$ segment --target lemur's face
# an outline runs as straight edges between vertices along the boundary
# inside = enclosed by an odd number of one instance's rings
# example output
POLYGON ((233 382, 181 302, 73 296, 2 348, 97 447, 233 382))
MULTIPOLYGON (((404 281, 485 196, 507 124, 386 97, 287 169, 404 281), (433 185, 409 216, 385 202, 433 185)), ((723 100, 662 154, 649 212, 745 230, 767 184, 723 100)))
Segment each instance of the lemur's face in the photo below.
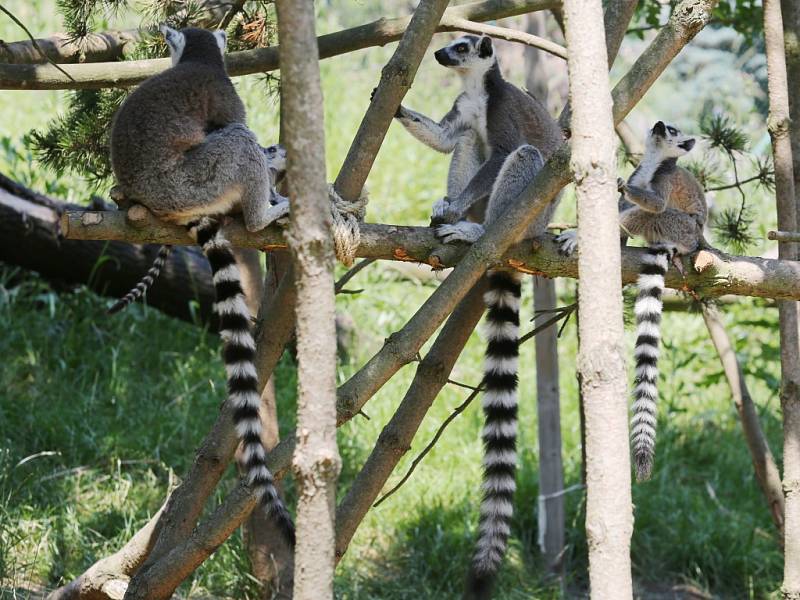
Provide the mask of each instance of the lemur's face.
POLYGON ((695 146, 695 139, 689 136, 685 135, 679 130, 673 126, 664 124, 662 121, 658 121, 653 127, 647 140, 647 145, 659 151, 662 156, 673 158, 678 158, 688 153, 695 146))
POLYGON ((490 68, 495 60, 493 47, 491 38, 485 36, 465 35, 453 41, 448 45, 438 50, 434 54, 437 61, 442 65, 449 68, 453 68, 462 73, 473 71, 484 72, 490 68))
POLYGON ((225 31, 221 30, 210 31, 194 28, 186 28, 179 31, 162 24, 158 27, 164 37, 169 49, 172 66, 177 65, 180 61, 188 44, 204 45, 208 45, 213 38, 213 43, 219 50, 221 55, 224 55, 227 42, 227 35, 225 31))
POLYGON ((263 148, 272 177, 274 183, 278 183, 282 179, 285 174, 286 166, 286 161, 287 151, 281 144, 276 144, 263 148))

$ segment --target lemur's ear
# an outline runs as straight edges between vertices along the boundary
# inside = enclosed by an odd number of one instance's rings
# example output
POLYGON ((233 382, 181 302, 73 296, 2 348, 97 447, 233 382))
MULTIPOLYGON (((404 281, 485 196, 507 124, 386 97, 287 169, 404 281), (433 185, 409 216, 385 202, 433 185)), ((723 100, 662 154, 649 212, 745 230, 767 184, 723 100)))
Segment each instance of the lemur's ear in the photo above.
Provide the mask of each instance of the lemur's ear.
POLYGON ((666 136, 666 127, 663 121, 659 121, 653 126, 652 132, 657 135, 664 137, 666 136))
POLYGON ((160 32, 164 37, 169 49, 173 64, 177 64, 185 46, 185 38, 184 34, 177 30, 171 28, 165 24, 161 24, 159 27, 160 32))
POLYGON ((480 39, 479 46, 479 58, 486 58, 492 56, 493 52, 492 40, 489 36, 484 36, 480 39))
POLYGON ((213 33, 220 51, 224 53, 226 49, 227 41, 227 33, 223 30, 214 30, 213 33))

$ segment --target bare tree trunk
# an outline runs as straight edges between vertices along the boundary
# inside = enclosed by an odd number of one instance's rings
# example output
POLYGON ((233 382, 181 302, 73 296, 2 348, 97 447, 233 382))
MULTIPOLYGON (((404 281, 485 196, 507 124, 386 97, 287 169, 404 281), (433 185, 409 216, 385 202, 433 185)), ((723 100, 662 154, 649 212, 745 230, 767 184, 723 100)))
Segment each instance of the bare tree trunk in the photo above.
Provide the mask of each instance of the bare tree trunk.
MULTIPOLYGON (((786 61, 788 86, 790 90, 800 90, 800 0, 781 0, 783 22, 784 42, 786 61)), ((800 215, 800 95, 796 92, 789 96, 790 119, 793 125, 790 129, 790 135, 793 161, 796 213, 800 215)))
MULTIPOLYGON (((800 599, 800 342, 798 334, 798 302, 781 301, 779 305, 780 342, 781 346, 781 402, 784 420, 784 470, 783 485, 785 501, 784 576, 782 592, 784 598, 800 599)), ((797 207, 795 202, 791 142, 789 136, 789 99, 781 8, 779 0, 764 0, 764 31, 766 46, 770 110, 768 126, 772 142, 778 221, 778 229, 794 231, 797 225, 797 207)), ((797 260, 796 243, 779 244, 779 256, 784 259, 797 260)))
MULTIPOLYGON (((564 488, 561 435, 558 348, 557 328, 551 327, 537 334, 535 339, 539 464, 539 544, 549 572, 556 574, 564 572, 562 558, 565 537, 564 488)), ((534 307, 536 311, 553 309, 557 306, 555 280, 536 276, 533 280, 534 294, 534 307)))
POLYGON ((756 477, 769 507, 771 517, 779 533, 783 537, 784 500, 779 471, 761 426, 756 409, 746 384, 742 370, 721 317, 719 309, 714 305, 704 304, 702 308, 704 320, 715 348, 720 358, 742 426, 746 441, 753 461, 756 477))
POLYGON ((627 388, 623 332, 622 294, 614 276, 621 268, 615 178, 615 142, 602 7, 600 0, 564 0, 564 11, 570 85, 572 146, 571 165, 575 175, 578 209, 580 346, 578 360, 586 411, 587 497, 586 529, 589 551, 591 597, 623 599, 632 597, 630 545, 633 523, 632 519, 626 395, 627 388))
POLYGON ((294 594, 295 600, 314 600, 333 597, 335 526, 334 522, 336 482, 341 464, 336 443, 336 348, 332 224, 325 172, 323 108, 314 18, 314 6, 311 0, 278 0, 277 7, 279 33, 283 112, 287 134, 289 194, 292 202, 291 219, 288 235, 293 256, 297 292, 296 323, 298 366, 298 399, 297 442, 293 462, 298 491, 294 594))

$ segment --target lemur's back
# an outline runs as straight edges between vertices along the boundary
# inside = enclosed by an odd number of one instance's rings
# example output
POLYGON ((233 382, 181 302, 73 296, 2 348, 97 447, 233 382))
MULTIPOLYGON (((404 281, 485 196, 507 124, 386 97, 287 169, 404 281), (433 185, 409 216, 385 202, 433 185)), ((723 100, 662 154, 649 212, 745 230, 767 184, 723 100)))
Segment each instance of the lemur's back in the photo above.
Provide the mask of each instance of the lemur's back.
POLYGON ((122 191, 136 198, 142 174, 147 172, 152 185, 152 174, 173 169, 186 151, 202 143, 208 132, 233 123, 245 123, 245 109, 230 80, 223 70, 202 64, 189 62, 180 64, 144 82, 124 101, 114 119, 111 136, 111 160, 114 173, 122 191))
POLYGON ((523 144, 529 144, 537 147, 546 161, 559 146, 563 138, 560 127, 548 112, 545 106, 534 97, 504 79, 489 74, 487 78, 488 104, 487 110, 488 130, 497 132, 496 141, 498 147, 510 153, 523 144), (513 124, 514 131, 506 131, 508 124, 513 124))

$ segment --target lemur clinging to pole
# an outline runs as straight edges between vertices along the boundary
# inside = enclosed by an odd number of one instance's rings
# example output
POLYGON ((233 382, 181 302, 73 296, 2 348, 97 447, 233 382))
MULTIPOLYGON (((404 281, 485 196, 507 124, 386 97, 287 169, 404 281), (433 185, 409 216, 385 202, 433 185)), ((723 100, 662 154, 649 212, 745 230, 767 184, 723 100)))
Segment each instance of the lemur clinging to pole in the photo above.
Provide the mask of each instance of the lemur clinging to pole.
MULTIPOLYGON (((652 470, 656 437, 658 364, 664 281, 670 263, 676 256, 692 252, 703 244, 703 228, 707 218, 707 206, 703 189, 691 173, 676 164, 678 158, 688 153, 695 145, 695 139, 685 135, 676 128, 658 121, 647 136, 644 158, 625 184, 620 181, 620 227, 623 236, 642 237, 648 244, 637 282, 638 292, 634 307, 637 324, 637 339, 634 353, 636 365, 631 424, 631 441, 637 480, 648 480, 652 470)), ((572 254, 577 246, 574 230, 562 234, 557 239, 564 254, 572 254)))
MULTIPOLYGON (((401 106, 395 116, 412 135, 435 150, 447 153, 455 151, 448 176, 448 197, 435 203, 431 220, 439 225, 435 233, 446 243, 460 241, 473 242, 484 233, 484 227, 495 221, 535 176, 563 139, 559 126, 540 102, 502 77, 490 37, 466 34, 434 53, 436 60, 443 66, 454 69, 461 77, 464 89, 446 116, 439 122, 401 106)), ((519 273, 494 269, 489 274, 489 290, 486 294, 488 342, 485 359, 483 408, 485 417, 483 437, 485 447, 483 492, 477 545, 467 584, 466 598, 490 598, 493 581, 502 561, 510 531, 515 486, 517 411, 518 335, 521 286, 519 273)), ((554 202, 548 205, 527 229, 526 237, 542 234, 556 207, 554 202)))
POLYGON ((111 162, 121 193, 127 200, 138 202, 168 222, 189 227, 210 263, 216 295, 215 310, 219 318, 229 399, 234 409, 233 421, 242 446, 247 479, 289 543, 294 544, 294 525, 275 487, 261 439, 260 396, 255 363, 255 344, 238 268, 229 242, 220 231, 219 217, 241 211, 248 231, 257 231, 288 214, 288 199, 274 205, 273 179, 267 154, 246 124, 244 106, 226 72, 223 55, 226 44, 225 32, 189 28, 177 31, 163 25, 162 31, 170 51, 173 67, 144 81, 123 103, 114 118, 111 135, 111 162))

